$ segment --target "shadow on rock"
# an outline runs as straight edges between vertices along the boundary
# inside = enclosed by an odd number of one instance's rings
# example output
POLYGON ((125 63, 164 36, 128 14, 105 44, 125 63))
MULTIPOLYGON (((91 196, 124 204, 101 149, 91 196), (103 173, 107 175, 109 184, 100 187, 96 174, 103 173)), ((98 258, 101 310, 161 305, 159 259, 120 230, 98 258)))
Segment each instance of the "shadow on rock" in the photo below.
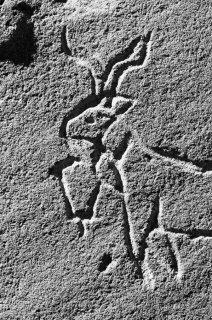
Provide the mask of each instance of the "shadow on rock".
POLYGON ((24 2, 20 2, 11 8, 6 8, 4 16, 4 25, 2 26, 3 32, 0 43, 0 61, 11 61, 16 65, 20 65, 20 64, 28 66, 33 60, 33 55, 36 51, 36 47, 34 33, 34 24, 30 20, 33 13, 33 9, 28 5, 24 2))

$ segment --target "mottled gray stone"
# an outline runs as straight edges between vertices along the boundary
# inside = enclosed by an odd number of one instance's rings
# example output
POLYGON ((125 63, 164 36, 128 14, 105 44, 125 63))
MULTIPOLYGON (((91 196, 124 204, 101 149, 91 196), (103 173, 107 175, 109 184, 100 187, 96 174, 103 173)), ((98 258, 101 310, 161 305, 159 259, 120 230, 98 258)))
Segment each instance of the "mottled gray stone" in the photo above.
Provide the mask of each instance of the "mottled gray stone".
POLYGON ((212 5, 210 0, 169 1, 139 0, 66 0, 6 0, 0 2, 0 73, 1 146, 0 167, 1 178, 0 201, 1 216, 0 227, 0 318, 4 320, 25 319, 72 319, 76 320, 121 319, 145 320, 149 319, 211 319, 212 209, 212 164, 211 51, 212 5))

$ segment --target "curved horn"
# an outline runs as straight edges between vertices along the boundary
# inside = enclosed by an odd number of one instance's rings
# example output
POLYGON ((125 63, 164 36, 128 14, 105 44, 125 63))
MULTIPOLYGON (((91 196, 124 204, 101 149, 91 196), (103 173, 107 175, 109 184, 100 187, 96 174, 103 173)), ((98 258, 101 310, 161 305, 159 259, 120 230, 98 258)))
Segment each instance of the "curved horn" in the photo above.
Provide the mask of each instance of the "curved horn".
POLYGON ((128 54, 123 53, 123 56, 119 57, 122 58, 114 64, 111 69, 107 77, 106 82, 104 87, 104 91, 116 96, 118 89, 121 77, 123 82, 123 77, 127 74, 125 73, 130 71, 130 67, 135 68, 133 67, 139 68, 143 67, 149 56, 150 51, 151 39, 152 32, 148 32, 147 35, 142 38, 140 36, 132 41, 126 51, 128 54))

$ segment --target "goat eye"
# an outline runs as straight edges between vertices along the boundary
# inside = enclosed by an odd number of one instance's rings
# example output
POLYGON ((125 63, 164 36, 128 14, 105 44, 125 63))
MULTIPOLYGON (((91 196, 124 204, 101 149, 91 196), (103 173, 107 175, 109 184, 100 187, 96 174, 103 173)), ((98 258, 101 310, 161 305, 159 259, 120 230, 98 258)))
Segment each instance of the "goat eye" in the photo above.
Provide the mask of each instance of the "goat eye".
POLYGON ((91 124, 95 122, 95 120, 93 116, 89 116, 85 119, 86 121, 86 122, 91 124))

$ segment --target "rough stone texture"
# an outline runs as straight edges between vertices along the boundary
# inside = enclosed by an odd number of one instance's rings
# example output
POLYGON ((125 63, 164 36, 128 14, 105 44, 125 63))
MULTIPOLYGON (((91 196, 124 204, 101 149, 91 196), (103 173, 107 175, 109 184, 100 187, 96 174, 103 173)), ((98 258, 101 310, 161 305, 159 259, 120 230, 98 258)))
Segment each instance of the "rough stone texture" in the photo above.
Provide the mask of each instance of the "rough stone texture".
POLYGON ((212 93, 211 53, 212 5, 210 0, 58 0, 6 0, 0 2, 0 67, 1 149, 0 166, 1 178, 0 201, 1 214, 0 233, 0 280, 0 318, 4 320, 15 319, 43 320, 58 319, 68 320, 111 319, 187 319, 212 319, 211 265, 212 261, 212 93))

